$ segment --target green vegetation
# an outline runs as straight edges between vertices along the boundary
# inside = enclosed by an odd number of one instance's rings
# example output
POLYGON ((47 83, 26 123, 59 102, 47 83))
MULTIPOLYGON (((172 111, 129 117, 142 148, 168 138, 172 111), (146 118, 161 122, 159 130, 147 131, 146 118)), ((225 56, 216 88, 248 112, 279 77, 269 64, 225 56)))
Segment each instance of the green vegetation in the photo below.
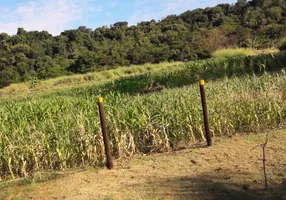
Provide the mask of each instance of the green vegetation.
POLYGON ((174 62, 170 63, 164 62, 165 63, 154 64, 146 63, 148 64, 121 67, 117 67, 116 69, 105 70, 97 72, 58 77, 53 79, 43 80, 39 81, 38 79, 32 78, 27 82, 25 83, 12 84, 4 88, 0 89, 0 98, 10 99, 20 97, 18 96, 32 95, 36 93, 43 92, 47 93, 57 89, 79 87, 90 85, 97 85, 101 84, 121 78, 126 77, 130 77, 135 75, 161 73, 167 71, 173 70, 177 70, 184 67, 184 63, 180 62, 174 62))
POLYGON ((283 40, 279 42, 281 43, 278 44, 279 50, 284 51, 286 50, 286 39, 283 40))
POLYGON ((104 151, 97 110, 97 97, 101 95, 105 98, 106 117, 113 155, 117 157, 131 155, 135 152, 151 152, 162 148, 177 147, 181 141, 191 141, 204 140, 202 116, 197 80, 204 78, 207 82, 206 88, 212 136, 231 135, 241 132, 258 131, 285 125, 286 109, 285 105, 286 95, 285 87, 286 83, 285 73, 286 61, 285 43, 286 29, 286 2, 278 0, 239 0, 235 5, 221 4, 213 8, 198 9, 177 15, 171 15, 160 21, 142 22, 129 28, 127 22, 119 22, 109 27, 103 27, 93 30, 83 27, 73 30, 64 31, 61 35, 54 37, 45 31, 39 32, 35 31, 29 32, 20 27, 16 36, 9 36, 4 33, 0 34, 0 88, 16 83, 23 82, 0 90, 0 180, 27 176, 38 171, 59 169, 60 170, 81 166, 99 166, 104 160, 104 151), (276 46, 282 52, 276 53, 260 50, 276 46), (229 47, 243 47, 243 49, 216 50, 229 47), (115 66, 126 66, 115 69, 115 66), (63 76, 55 79, 48 78, 63 76))
POLYGON ((4 33, 0 33, 0 88, 7 86, 12 83, 17 83, 32 80, 41 80, 66 75, 99 71, 117 66, 125 66, 149 63, 155 63, 177 61, 188 61, 209 58, 213 52, 219 49, 230 47, 237 47, 261 49, 273 47, 285 48, 286 24, 286 2, 279 0, 238 0, 235 5, 220 4, 215 7, 202 9, 196 9, 192 11, 187 11, 179 15, 170 15, 160 21, 153 20, 139 23, 135 26, 128 26, 127 22, 118 22, 108 27, 100 27, 94 30, 82 26, 75 30, 66 30, 58 36, 53 36, 46 31, 32 31, 28 32, 19 27, 16 35, 10 36, 4 33))
POLYGON ((104 152, 97 110, 97 97, 102 94, 105 100, 106 116, 111 142, 112 153, 116 157, 141 152, 147 153, 163 147, 176 147, 180 141, 204 140, 201 105, 197 81, 201 78, 208 80, 206 88, 210 119, 211 131, 214 137, 222 135, 231 135, 239 132, 256 131, 282 126, 285 122, 286 113, 285 106, 285 94, 286 78, 284 69, 286 61, 285 52, 273 55, 245 56, 218 58, 187 63, 177 69, 146 75, 142 75, 127 77, 97 85, 59 90, 48 94, 34 95, 13 100, 0 100, 0 107, 0 170, 2 179, 26 176, 31 173, 44 170, 63 169, 88 165, 96 166, 104 161, 104 152), (162 92, 143 95, 141 94, 162 90, 162 92), (272 75, 267 72, 280 72, 272 75), (167 90, 163 88, 175 88, 167 90))

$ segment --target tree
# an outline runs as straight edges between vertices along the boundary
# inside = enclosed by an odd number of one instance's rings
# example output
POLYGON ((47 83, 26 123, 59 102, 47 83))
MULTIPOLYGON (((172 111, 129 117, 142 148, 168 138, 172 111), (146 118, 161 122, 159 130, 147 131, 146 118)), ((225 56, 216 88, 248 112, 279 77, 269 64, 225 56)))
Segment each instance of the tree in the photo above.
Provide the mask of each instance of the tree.
POLYGON ((265 19, 265 15, 262 9, 258 7, 248 7, 244 16, 244 23, 246 26, 247 27, 254 29, 256 29, 260 27, 260 26, 265 24, 266 20, 265 19))
POLYGON ((219 49, 224 48, 227 43, 227 39, 224 35, 222 31, 218 29, 213 29, 209 32, 208 39, 208 46, 210 51, 212 52, 219 49))
POLYGON ((281 8, 277 6, 274 6, 272 7, 268 9, 267 9, 266 13, 266 17, 268 17, 270 22, 279 21, 281 20, 282 16, 282 10, 283 12, 282 8, 281 8))
MULTIPOLYGON (((19 80, 20 75, 17 72, 12 66, 6 66, 0 70, 0 88, 10 85, 12 83, 18 82, 19 80)), ((0 67, 1 69, 1 65, 0 67)))
POLYGON ((71 65, 68 69, 70 71, 74 73, 85 73, 96 70, 98 67, 99 69, 98 62, 98 58, 95 53, 89 51, 85 51, 85 53, 81 55, 76 59, 75 63, 71 65))
POLYGON ((102 70, 104 66, 115 67, 120 65, 141 64, 148 62, 155 63, 166 61, 185 61, 208 58, 211 56, 211 52, 217 49, 233 46, 264 48, 274 46, 284 48, 281 42, 286 36, 286 0, 238 0, 236 4, 220 4, 211 8, 189 10, 179 15, 169 15, 159 21, 154 20, 141 22, 136 25, 128 26, 127 22, 117 22, 112 25, 100 27, 94 30, 81 25, 76 29, 63 31, 59 36, 53 36, 46 31, 27 31, 23 28, 18 28, 16 35, 10 36, 4 33, 0 33, 0 70, 5 81, 2 87, 10 82, 19 82, 32 75, 38 78, 46 78, 59 76, 64 74, 83 73, 95 70, 102 70), (15 73, 16 78, 10 77, 11 73, 15 73))

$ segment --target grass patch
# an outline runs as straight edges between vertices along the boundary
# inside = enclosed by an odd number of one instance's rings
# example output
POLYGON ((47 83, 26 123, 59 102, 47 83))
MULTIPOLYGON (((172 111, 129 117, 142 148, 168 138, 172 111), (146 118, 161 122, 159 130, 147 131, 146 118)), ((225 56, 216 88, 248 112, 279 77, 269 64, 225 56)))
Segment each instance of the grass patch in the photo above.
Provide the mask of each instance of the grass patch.
POLYGON ((246 48, 230 48, 228 49, 224 49, 218 50, 213 53, 212 52, 212 57, 218 58, 219 57, 225 57, 242 56, 250 56, 262 54, 276 53, 280 51, 276 48, 265 49, 261 50, 246 48))
POLYGON ((212 55, 212 57, 225 57, 242 56, 255 55, 255 50, 253 49, 239 48, 235 48, 237 49, 223 49, 215 51, 212 55))

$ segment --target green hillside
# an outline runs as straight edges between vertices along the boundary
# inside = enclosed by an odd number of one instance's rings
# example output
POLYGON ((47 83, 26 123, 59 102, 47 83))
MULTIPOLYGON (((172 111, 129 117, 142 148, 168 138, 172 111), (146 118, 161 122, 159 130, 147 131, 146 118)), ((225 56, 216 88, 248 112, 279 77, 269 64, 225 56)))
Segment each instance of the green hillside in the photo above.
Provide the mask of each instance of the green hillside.
POLYGON ((209 58, 215 50, 227 47, 265 48, 274 47, 285 49, 286 23, 286 3, 282 0, 240 0, 233 5, 225 4, 216 5, 216 7, 187 11, 179 15, 170 15, 159 21, 153 20, 139 23, 135 26, 128 26, 127 22, 118 22, 108 27, 100 27, 94 30, 82 26, 75 30, 66 30, 57 36, 53 36, 46 31, 25 31, 25 27, 19 28, 16 35, 10 36, 4 33, 0 33, 0 87, 4 87, 12 83, 17 83, 32 80, 52 78, 66 75, 90 72, 113 68, 117 66, 124 66, 171 61, 188 61, 209 58))

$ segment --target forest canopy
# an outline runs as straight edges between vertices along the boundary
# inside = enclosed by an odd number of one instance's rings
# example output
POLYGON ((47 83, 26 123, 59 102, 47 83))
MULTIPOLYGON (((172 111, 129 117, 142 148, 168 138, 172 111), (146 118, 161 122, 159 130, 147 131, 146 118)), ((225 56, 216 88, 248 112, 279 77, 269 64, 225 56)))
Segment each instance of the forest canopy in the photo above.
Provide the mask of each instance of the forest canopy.
POLYGON ((179 15, 170 15, 159 21, 152 20, 139 23, 135 26, 128 26, 128 22, 118 22, 112 25, 100 27, 93 30, 84 26, 71 30, 66 30, 57 36, 53 36, 46 31, 27 31, 23 28, 19 28, 16 35, 10 36, 5 33, 0 33, 0 88, 13 83, 22 82, 31 78, 44 79, 77 73, 82 73, 120 66, 148 63, 157 63, 167 61, 187 61, 208 58, 214 50, 230 47, 242 47, 262 49, 274 46, 286 50, 286 0, 239 0, 234 4, 221 4, 203 9, 189 10, 179 15))

